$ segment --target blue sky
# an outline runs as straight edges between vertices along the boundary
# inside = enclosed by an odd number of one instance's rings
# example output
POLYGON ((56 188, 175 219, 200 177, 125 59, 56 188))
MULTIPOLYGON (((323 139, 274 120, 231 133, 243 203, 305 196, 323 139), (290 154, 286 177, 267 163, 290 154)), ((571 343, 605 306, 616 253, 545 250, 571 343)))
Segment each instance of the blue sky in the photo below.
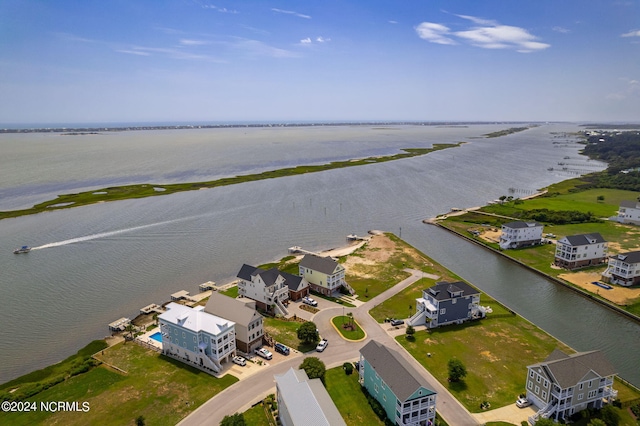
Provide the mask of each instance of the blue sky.
POLYGON ((495 0, 405 0, 213 1, 205 0, 153 1, 66 1, 0 0, 0 123, 76 123, 121 122, 389 120, 570 121, 640 121, 640 0, 495 0))

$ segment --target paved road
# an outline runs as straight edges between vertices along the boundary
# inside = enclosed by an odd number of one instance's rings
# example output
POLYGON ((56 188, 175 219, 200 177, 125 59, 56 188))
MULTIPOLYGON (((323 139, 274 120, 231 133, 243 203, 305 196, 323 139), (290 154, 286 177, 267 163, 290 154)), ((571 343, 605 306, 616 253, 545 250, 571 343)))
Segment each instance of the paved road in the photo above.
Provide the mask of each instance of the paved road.
MULTIPOLYGON (((481 423, 477 420, 425 369, 394 340, 392 335, 399 334, 397 330, 388 324, 379 324, 367 313, 373 307, 403 290, 424 276, 422 271, 407 269, 412 275, 393 287, 356 308, 331 307, 323 309, 311 318, 317 325, 321 335, 330 342, 323 354, 314 352, 310 355, 317 356, 330 368, 341 365, 346 361, 359 359, 359 351, 369 340, 373 339, 398 351, 408 364, 412 364, 429 384, 431 389, 437 391, 437 411, 449 425, 480 425, 481 423), (351 342, 343 339, 329 322, 332 317, 344 314, 352 312, 356 320, 367 333, 367 338, 360 342, 351 342)), ((303 360, 302 354, 292 354, 286 359, 252 374, 250 379, 240 381, 212 398, 180 422, 179 426, 218 425, 225 415, 244 411, 259 402, 271 393, 275 393, 275 384, 274 375, 284 374, 289 368, 297 368, 303 360)))

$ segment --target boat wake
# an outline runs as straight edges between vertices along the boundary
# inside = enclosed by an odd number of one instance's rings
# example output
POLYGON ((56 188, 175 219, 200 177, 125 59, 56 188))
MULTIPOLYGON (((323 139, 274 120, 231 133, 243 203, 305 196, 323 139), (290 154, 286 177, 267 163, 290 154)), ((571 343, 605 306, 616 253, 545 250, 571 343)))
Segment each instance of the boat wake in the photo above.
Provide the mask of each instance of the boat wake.
POLYGON ((96 239, 108 237, 125 233, 137 231, 143 229, 159 226, 184 220, 186 219, 184 218, 155 223, 119 230, 100 233, 70 239, 62 241, 49 243, 36 247, 32 247, 31 250, 37 250, 68 245, 80 242, 88 241, 96 239))

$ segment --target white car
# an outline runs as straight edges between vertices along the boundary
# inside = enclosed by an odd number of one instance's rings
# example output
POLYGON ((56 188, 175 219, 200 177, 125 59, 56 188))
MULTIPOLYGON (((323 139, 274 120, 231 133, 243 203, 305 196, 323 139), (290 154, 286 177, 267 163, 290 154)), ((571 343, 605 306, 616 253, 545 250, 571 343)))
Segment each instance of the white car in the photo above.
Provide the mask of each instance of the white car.
POLYGON ((246 364, 246 359, 240 356, 236 356, 232 358, 233 363, 234 363, 241 366, 245 366, 246 364))
POLYGON ((260 348, 255 350, 255 353, 261 357, 268 360, 271 360, 273 355, 272 354, 270 351, 264 348, 260 348))
POLYGON ((312 298, 307 296, 302 299, 302 302, 308 305, 316 307, 319 304, 312 298))
POLYGON ((516 406, 520 408, 524 408, 529 406, 533 403, 525 398, 518 398, 518 399, 516 402, 516 406))
POLYGON ((319 352, 323 352, 326 348, 328 344, 328 343, 327 339, 322 339, 318 344, 316 348, 316 351, 319 352))

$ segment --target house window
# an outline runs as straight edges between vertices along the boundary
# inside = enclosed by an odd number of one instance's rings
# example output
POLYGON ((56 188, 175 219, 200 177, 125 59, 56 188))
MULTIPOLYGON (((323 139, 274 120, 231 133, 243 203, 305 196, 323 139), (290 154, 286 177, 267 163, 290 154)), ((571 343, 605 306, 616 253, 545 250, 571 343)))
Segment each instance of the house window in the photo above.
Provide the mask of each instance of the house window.
POLYGON ((548 382, 545 378, 544 383, 544 387, 547 388, 548 386, 548 382))
POLYGON ((583 390, 584 383, 580 383, 579 386, 579 390, 583 390))
POLYGON ((530 371, 529 377, 533 378, 534 376, 534 372, 535 371, 531 370, 530 371))
POLYGON ((383 394, 383 400, 386 401, 386 394, 383 394))
POLYGON ((578 396, 578 400, 582 400, 584 396, 584 394, 579 394, 578 396))
POLYGON ((536 378, 536 380, 539 384, 541 380, 541 376, 538 375, 536 378))
POLYGON ((531 390, 533 386, 533 383, 529 381, 528 384, 528 389, 529 389, 531 390))
POLYGON ((591 388, 592 386, 592 380, 590 380, 588 384, 588 387, 591 388))
POLYGON ((597 390, 593 390, 589 392, 588 397, 589 399, 594 398, 597 394, 597 390))
POLYGON ((545 400, 546 400, 547 393, 545 392, 547 391, 543 391, 542 394, 542 399, 545 400))
POLYGON ((536 386, 535 389, 535 394, 539 394, 540 389, 539 386, 536 386))
POLYGON ((441 310, 440 308, 440 315, 444 315, 446 312, 446 308, 442 308, 441 310))
POLYGON ((375 392, 377 393, 379 390, 377 383, 376 385, 375 383, 374 388, 375 392))

